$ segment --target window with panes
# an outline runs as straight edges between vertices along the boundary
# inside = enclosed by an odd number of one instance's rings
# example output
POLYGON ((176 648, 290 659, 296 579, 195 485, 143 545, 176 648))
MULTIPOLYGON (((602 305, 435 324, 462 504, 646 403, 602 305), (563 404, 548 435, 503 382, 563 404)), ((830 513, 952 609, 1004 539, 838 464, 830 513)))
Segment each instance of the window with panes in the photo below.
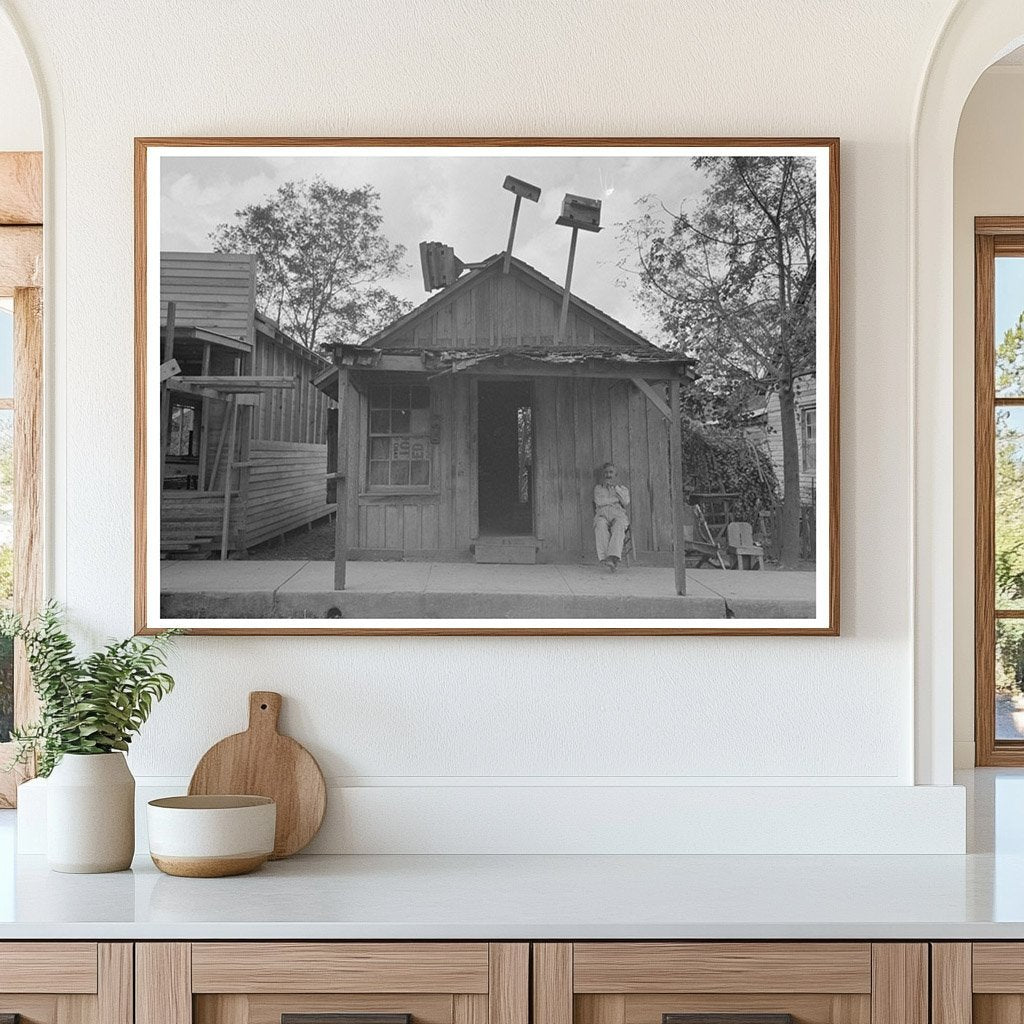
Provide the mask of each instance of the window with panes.
POLYGON ((389 384, 371 386, 369 394, 368 441, 368 464, 367 483, 369 491, 429 490, 432 484, 431 408, 429 387, 389 384))

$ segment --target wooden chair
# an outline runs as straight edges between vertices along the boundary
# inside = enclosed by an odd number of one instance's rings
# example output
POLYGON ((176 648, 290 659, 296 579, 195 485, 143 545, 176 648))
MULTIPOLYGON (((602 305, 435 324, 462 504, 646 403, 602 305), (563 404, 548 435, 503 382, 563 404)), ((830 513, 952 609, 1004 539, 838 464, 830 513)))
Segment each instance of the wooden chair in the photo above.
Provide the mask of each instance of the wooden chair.
POLYGON ((730 555, 734 555, 736 560, 736 569, 743 570, 747 568, 745 560, 750 559, 749 569, 756 568, 763 571, 764 552, 762 546, 754 544, 752 527, 750 523, 737 521, 729 523, 726 530, 727 548, 730 555))
MULTIPOLYGON (((636 556, 631 529, 631 523, 626 528, 623 544, 622 553, 622 563, 628 567, 630 563, 631 556, 635 564, 636 560, 636 556)), ((592 513, 596 516, 596 504, 592 501, 592 513)))

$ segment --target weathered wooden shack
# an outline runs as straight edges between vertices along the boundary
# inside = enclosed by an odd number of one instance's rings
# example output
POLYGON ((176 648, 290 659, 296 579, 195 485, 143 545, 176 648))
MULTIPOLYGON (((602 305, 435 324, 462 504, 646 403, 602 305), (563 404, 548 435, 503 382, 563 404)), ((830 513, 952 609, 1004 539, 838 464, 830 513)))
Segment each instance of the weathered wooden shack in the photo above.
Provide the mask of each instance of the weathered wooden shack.
POLYGON ((245 254, 166 252, 161 254, 161 341, 167 376, 162 385, 163 460, 162 471, 161 550, 166 557, 242 553, 256 545, 329 515, 335 508, 325 500, 324 481, 327 469, 327 397, 312 383, 331 363, 291 338, 255 309, 254 257, 245 254))
POLYGON ((340 563, 346 559, 418 559, 493 562, 577 562, 595 559, 592 497, 597 467, 614 461, 632 494, 632 540, 640 563, 671 565, 683 527, 679 409, 680 386, 690 379, 692 361, 656 346, 595 307, 571 295, 565 330, 558 330, 563 288, 523 261, 497 253, 361 344, 337 347, 333 366, 316 381, 331 398, 342 397, 342 422, 329 461, 341 484, 340 563))

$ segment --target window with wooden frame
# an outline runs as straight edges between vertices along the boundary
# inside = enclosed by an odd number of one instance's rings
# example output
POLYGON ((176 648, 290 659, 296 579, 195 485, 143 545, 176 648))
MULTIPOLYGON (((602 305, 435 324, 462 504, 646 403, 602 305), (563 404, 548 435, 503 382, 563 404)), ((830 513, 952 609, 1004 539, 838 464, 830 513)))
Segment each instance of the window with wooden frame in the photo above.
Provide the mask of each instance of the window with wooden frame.
MULTIPOLYGON (((42 156, 38 153, 0 153, 0 605, 13 608, 24 617, 32 617, 41 606, 43 569, 41 517, 42 503, 42 156)), ((38 710, 22 648, 0 648, 0 762, 6 765, 13 758, 10 729, 33 720, 38 710)), ((0 806, 14 806, 17 785, 29 772, 0 772, 0 806)))
POLYGON ((431 415, 429 387, 384 384, 372 386, 369 391, 368 450, 367 486, 370 492, 399 493, 429 490, 432 483, 431 415))
POLYGON ((976 403, 975 438, 976 553, 975 628, 976 668, 976 762, 980 765, 1024 765, 1024 217, 980 217, 975 222, 976 287, 975 306, 975 381, 976 403))
POLYGON ((802 408, 801 419, 801 467, 803 472, 808 473, 816 472, 816 406, 806 406, 802 408))

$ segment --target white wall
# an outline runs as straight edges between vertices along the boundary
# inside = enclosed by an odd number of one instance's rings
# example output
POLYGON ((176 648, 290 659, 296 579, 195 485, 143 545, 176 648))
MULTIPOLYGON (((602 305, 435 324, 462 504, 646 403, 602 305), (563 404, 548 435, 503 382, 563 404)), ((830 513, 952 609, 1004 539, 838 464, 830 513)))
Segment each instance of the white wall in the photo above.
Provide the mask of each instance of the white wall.
POLYGON ((24 48, 7 19, 0 15, 0 151, 37 151, 42 149, 42 125, 36 88, 24 48))
POLYGON ((959 768, 974 765, 974 631, 973 627, 974 513, 974 217, 986 215, 1024 215, 1024 192, 1020 170, 1024 164, 1024 64, 992 67, 980 77, 965 105, 957 136, 954 169, 955 207, 954 234, 955 255, 954 272, 954 405, 953 409, 955 530, 954 647, 954 690, 956 762, 959 768))
MULTIPOLYGON (((179 687, 134 747, 131 766, 142 776, 180 780, 210 741, 240 726, 247 689, 280 688, 289 700, 284 726, 311 746, 329 778, 383 791, 414 782, 423 800, 485 783, 535 786, 633 782, 690 786, 908 786, 913 780, 912 588, 908 157, 916 91, 947 6, 944 1, 823 5, 813 0, 543 4, 511 0, 497 8, 448 0, 289 4, 287 19, 272 0, 210 4, 21 0, 6 3, 42 66, 54 124, 48 203, 52 494, 53 590, 92 639, 132 627, 132 137, 136 135, 405 134, 839 135, 843 141, 842 400, 842 638, 461 639, 197 638, 181 640, 173 665, 179 687)), ((956 801, 936 810, 956 833, 956 801)), ((891 818, 875 824, 892 836, 891 818)))

